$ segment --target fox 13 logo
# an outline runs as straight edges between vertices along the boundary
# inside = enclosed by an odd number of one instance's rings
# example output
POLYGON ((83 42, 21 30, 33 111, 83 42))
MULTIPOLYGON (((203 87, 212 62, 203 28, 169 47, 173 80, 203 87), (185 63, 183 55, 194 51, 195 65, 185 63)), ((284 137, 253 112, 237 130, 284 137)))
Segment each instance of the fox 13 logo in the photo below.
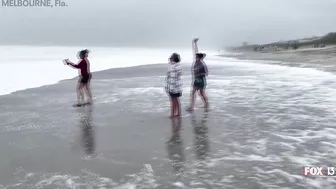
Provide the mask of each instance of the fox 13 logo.
POLYGON ((334 167, 316 167, 304 166, 302 172, 303 172, 303 176, 310 177, 323 177, 336 176, 336 168, 334 167))

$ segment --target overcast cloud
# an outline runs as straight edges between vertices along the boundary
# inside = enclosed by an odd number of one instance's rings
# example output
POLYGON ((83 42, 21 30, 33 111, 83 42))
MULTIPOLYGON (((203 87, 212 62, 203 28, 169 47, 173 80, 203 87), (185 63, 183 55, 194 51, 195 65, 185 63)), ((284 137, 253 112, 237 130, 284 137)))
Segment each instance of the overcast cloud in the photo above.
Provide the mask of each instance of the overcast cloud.
POLYGON ((308 37, 314 35, 321 35, 336 30, 336 0, 94 0, 64 0, 69 7, 22 8, 12 7, 0 7, 0 44, 39 44, 62 45, 84 45, 139 46, 177 46, 190 45, 191 38, 196 36, 201 38, 204 45, 218 47, 237 44, 247 41, 251 43, 261 43, 284 39, 292 39, 300 37, 308 37))

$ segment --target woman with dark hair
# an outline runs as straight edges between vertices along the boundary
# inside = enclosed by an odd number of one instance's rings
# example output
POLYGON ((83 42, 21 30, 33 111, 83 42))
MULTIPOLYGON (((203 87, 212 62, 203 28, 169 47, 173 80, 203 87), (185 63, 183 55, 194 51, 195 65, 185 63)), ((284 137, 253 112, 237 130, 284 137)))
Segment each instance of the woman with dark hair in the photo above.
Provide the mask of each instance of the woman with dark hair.
POLYGON ((173 53, 169 59, 169 68, 167 73, 166 82, 166 88, 165 86, 166 91, 170 97, 171 105, 171 114, 170 118, 177 117, 181 116, 181 107, 179 99, 182 95, 182 83, 181 79, 182 71, 180 65, 180 55, 176 53, 173 53))
POLYGON ((76 64, 73 63, 67 59, 64 60, 65 64, 80 70, 79 73, 80 78, 76 89, 77 93, 77 104, 74 104, 74 106, 78 107, 83 105, 86 104, 91 104, 92 102, 92 94, 90 86, 90 82, 92 77, 90 70, 90 63, 88 59, 88 57, 89 51, 86 49, 79 52, 78 55, 79 62, 76 64), (87 96, 88 100, 86 103, 84 103, 84 97, 83 90, 84 90, 87 96))
POLYGON ((205 93, 206 83, 206 76, 208 76, 208 70, 206 65, 204 61, 203 61, 206 55, 207 54, 201 53, 199 53, 198 47, 197 43, 199 39, 197 38, 193 40, 192 44, 194 57, 195 61, 192 67, 192 71, 193 79, 191 94, 191 100, 189 108, 186 110, 192 112, 194 108, 195 100, 195 95, 198 90, 200 95, 200 96, 204 104, 204 108, 207 109, 209 108, 208 100, 205 93))

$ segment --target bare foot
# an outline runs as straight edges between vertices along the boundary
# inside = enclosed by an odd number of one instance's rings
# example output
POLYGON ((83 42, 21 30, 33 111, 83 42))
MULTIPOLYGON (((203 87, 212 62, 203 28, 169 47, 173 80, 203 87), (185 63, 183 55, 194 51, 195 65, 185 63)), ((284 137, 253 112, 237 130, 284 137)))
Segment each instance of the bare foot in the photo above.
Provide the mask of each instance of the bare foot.
POLYGON ((206 104, 204 107, 204 108, 206 112, 209 111, 209 104, 206 104))
POLYGON ((200 107, 203 108, 208 108, 209 106, 209 104, 204 104, 200 107))
POLYGON ((177 115, 174 116, 176 117, 181 117, 181 114, 177 114, 177 115))
POLYGON ((77 104, 73 104, 73 107, 81 107, 83 105, 80 103, 75 103, 77 104))

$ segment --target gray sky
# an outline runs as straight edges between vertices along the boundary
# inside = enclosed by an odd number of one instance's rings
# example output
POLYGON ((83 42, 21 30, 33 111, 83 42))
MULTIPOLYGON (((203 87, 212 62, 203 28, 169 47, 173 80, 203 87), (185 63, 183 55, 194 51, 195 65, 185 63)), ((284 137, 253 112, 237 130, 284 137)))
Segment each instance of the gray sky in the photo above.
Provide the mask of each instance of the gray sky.
POLYGON ((309 37, 313 35, 322 35, 332 31, 336 31, 336 0, 94 0, 64 0, 69 7, 46 7, 42 8, 30 7, 19 8, 15 7, 0 7, 0 44, 39 44, 62 45, 97 45, 128 46, 189 46, 191 38, 196 36, 201 38, 203 44, 207 46, 221 47, 226 45, 241 44, 244 40, 253 43, 262 43, 280 40, 294 39, 300 37, 309 37))

